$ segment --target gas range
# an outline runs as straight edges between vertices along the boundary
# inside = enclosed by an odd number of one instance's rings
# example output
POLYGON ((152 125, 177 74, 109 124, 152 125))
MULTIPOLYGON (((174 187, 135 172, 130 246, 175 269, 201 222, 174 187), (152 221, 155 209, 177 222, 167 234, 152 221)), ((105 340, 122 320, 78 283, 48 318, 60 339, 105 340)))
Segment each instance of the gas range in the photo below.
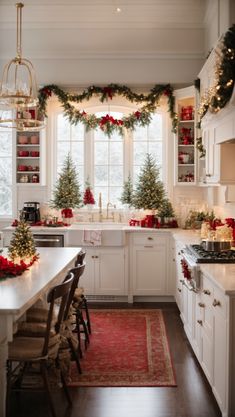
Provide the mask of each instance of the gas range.
POLYGON ((196 263, 235 263, 235 251, 233 250, 224 251, 220 252, 208 251, 204 250, 201 245, 197 244, 193 244, 195 245, 190 245, 186 246, 185 251, 192 260, 196 263))

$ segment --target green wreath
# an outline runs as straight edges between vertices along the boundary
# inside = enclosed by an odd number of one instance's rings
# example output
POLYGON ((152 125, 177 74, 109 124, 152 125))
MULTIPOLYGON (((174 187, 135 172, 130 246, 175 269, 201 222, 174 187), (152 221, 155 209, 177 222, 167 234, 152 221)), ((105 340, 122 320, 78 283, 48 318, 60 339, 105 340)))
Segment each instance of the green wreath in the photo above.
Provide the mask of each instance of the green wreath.
POLYGON ((151 89, 149 94, 138 94, 134 92, 128 87, 124 85, 110 84, 104 87, 95 86, 91 86, 86 89, 80 94, 72 94, 65 91, 56 85, 53 84, 42 87, 39 91, 39 112, 42 117, 46 117, 46 112, 47 100, 52 94, 56 95, 63 108, 65 114, 68 118, 71 124, 75 125, 80 122, 84 124, 87 130, 99 128, 109 136, 115 131, 123 135, 124 128, 134 130, 137 125, 141 126, 145 126, 149 124, 154 113, 159 103, 161 96, 166 96, 168 100, 168 109, 172 122, 172 131, 176 133, 177 125, 177 116, 174 110, 175 106, 175 98, 173 94, 173 89, 170 84, 162 85, 156 85, 151 89), (90 99, 95 95, 99 97, 100 103, 109 100, 118 95, 126 98, 132 103, 141 104, 141 106, 137 111, 133 112, 128 116, 125 116, 121 119, 116 119, 108 114, 99 118, 94 114, 89 114, 84 111, 79 110, 70 102, 77 103, 81 103, 90 99))

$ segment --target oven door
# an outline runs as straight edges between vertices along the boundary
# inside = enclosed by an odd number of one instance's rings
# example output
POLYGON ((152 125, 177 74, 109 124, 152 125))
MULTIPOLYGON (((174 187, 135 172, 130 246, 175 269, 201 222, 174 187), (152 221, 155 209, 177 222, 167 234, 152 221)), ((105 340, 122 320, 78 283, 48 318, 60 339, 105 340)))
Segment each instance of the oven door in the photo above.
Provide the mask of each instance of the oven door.
POLYGON ((184 278, 184 280, 183 285, 186 286, 189 291, 191 291, 198 292, 200 288, 200 267, 196 262, 194 258, 189 254, 187 253, 187 249, 184 249, 183 254, 183 256, 181 262, 182 267, 182 271, 184 278))

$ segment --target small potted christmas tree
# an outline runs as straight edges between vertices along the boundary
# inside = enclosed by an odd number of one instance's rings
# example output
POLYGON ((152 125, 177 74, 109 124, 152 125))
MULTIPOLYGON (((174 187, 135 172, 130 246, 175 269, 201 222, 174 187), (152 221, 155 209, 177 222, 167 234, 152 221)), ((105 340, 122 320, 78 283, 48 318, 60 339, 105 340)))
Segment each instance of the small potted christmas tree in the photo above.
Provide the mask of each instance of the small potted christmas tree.
POLYGON ((130 208, 131 208, 133 201, 133 184, 131 178, 130 173, 129 173, 127 181, 124 182, 122 194, 120 200, 122 204, 127 206, 130 208))
POLYGON ((174 210, 170 201, 168 198, 164 198, 162 202, 162 204, 159 210, 158 211, 158 218, 159 216, 161 220, 161 224, 168 225, 172 225, 175 218, 175 215, 174 210))
POLYGON ((11 260, 15 262, 16 261, 20 262, 23 261, 29 265, 33 265, 31 264, 40 257, 36 250, 35 246, 35 242, 32 233, 28 224, 24 221, 20 220, 16 228, 12 238, 8 249, 8 253, 11 260))
POLYGON ((83 205, 82 200, 82 196, 80 190, 80 185, 78 179, 78 174, 72 160, 72 159, 69 153, 65 159, 65 160, 60 174, 55 187, 53 199, 51 201, 51 208, 61 209, 62 218, 64 219, 64 224, 68 225, 71 223, 71 219, 73 215, 72 209, 81 207, 83 205))
POLYGON ((88 209, 92 209, 94 204, 95 204, 95 200, 92 192, 90 183, 88 178, 85 185, 86 186, 84 194, 83 201, 84 205, 86 205, 88 209))
POLYGON ((139 175, 135 191, 133 197, 133 204, 136 209, 150 210, 153 212, 161 207, 162 202, 165 196, 165 192, 163 183, 159 178, 159 170, 153 157, 149 154, 147 154, 144 164, 139 175))

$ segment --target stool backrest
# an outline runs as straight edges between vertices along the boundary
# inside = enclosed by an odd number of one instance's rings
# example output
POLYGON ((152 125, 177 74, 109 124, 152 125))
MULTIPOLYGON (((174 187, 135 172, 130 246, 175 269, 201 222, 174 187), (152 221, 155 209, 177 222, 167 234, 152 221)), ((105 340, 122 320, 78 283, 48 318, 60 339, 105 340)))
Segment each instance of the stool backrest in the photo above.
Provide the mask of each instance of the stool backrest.
POLYGON ((49 303, 49 307, 47 321, 47 325, 43 350, 42 355, 46 355, 48 351, 51 327, 52 327, 52 320, 55 324, 54 328, 57 335, 60 331, 61 326, 64 316, 64 312, 66 307, 74 277, 73 273, 69 273, 69 277, 66 281, 51 288, 47 296, 47 302, 49 303), (54 309, 55 302, 60 300, 58 309, 54 309), (54 318, 56 314, 56 321, 54 318))
POLYGON ((74 296, 75 291, 78 286, 78 285, 80 278, 84 272, 86 264, 85 261, 83 264, 79 265, 71 269, 65 278, 64 281, 65 283, 69 278, 70 274, 73 274, 74 277, 73 280, 68 298, 66 307, 64 313, 64 319, 66 320, 68 316, 70 307, 71 304, 74 296))
POLYGON ((76 263, 75 261, 75 266, 82 265, 85 257, 86 256, 86 252, 85 250, 81 250, 77 256, 76 263))

